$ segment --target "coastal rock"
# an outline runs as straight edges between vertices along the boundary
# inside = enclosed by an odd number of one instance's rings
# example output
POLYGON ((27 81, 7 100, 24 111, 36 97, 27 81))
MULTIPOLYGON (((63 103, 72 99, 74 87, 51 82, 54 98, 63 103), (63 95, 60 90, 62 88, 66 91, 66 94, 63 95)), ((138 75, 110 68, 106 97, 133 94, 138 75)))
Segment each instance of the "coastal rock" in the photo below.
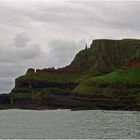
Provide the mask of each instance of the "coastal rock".
POLYGON ((28 69, 25 75, 16 78, 15 82, 15 86, 10 95, 14 102, 18 104, 32 104, 29 106, 54 106, 57 108, 80 108, 99 109, 132 110, 140 110, 140 75, 139 77, 140 69, 140 45, 140 40, 136 39, 129 39, 115 40, 101 39, 99 40, 94 40, 89 48, 87 47, 83 50, 78 53, 75 57, 71 64, 65 67, 56 69, 54 67, 50 68, 38 69, 36 70, 32 68, 28 69))
POLYGON ((26 73, 26 74, 31 75, 35 74, 35 69, 31 68, 29 68, 26 73))

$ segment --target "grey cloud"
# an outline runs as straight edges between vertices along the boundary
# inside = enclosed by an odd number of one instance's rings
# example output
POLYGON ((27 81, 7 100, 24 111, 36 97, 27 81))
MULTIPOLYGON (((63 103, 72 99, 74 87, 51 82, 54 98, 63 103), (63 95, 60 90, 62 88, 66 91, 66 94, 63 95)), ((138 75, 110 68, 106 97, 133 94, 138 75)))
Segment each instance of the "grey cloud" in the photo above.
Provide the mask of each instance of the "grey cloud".
POLYGON ((4 2, 0 2, 1 3, 0 8, 1 12, 0 13, 0 23, 4 25, 14 26, 14 24, 19 24, 17 23, 21 22, 22 16, 20 16, 19 12, 15 9, 8 7, 7 6, 2 3, 4 2))
POLYGON ((62 27, 65 29, 73 29, 73 31, 77 31, 81 32, 89 30, 95 28, 105 28, 108 30, 128 30, 132 31, 133 30, 137 31, 140 27, 139 28, 140 21, 139 17, 140 9, 140 2, 107 2, 88 2, 62 2, 56 3, 58 2, 52 2, 51 4, 43 2, 38 2, 38 6, 34 5, 34 1, 29 3, 30 6, 35 6, 32 8, 26 7, 27 4, 23 6, 20 5, 21 8, 14 7, 8 7, 5 3, 5 5, 0 6, 1 11, 0 16, 0 22, 3 22, 4 24, 8 24, 9 26, 14 25, 12 26, 31 28, 30 22, 39 22, 45 24, 45 23, 49 24, 53 24, 57 26, 62 27))
POLYGON ((51 5, 50 7, 44 4, 41 8, 40 6, 39 12, 35 13, 34 12, 26 13, 26 14, 30 19, 35 21, 39 21, 43 23, 47 23, 49 22, 54 24, 56 23, 60 25, 58 26, 63 26, 66 28, 76 29, 80 28, 81 30, 85 30, 90 27, 91 28, 109 28, 106 30, 114 30, 136 30, 140 29, 139 25, 140 23, 139 17, 140 9, 140 2, 82 2, 84 3, 77 2, 75 5, 75 1, 71 3, 61 4, 59 6, 54 4, 53 6, 51 5))
POLYGON ((41 52, 40 48, 40 44, 34 43, 35 44, 30 44, 30 47, 26 49, 25 48, 22 52, 21 50, 18 56, 24 59, 33 59, 39 57, 39 54, 40 56, 42 52, 41 52))
MULTIPOLYGON (((14 27, 22 29, 32 30, 32 28, 29 23, 30 21, 28 20, 26 15, 25 12, 26 11, 22 6, 20 8, 17 6, 18 7, 14 6, 19 4, 16 3, 18 2, 13 0, 9 1, 2 1, 4 0, 0 1, 0 25, 5 26, 9 28, 9 27, 12 28, 10 27, 16 28, 14 27)), ((31 10, 27 10, 29 13, 30 11, 31 10)), ((21 2, 22 5, 23 2, 25 1, 21 2)))
POLYGON ((31 40, 29 36, 26 35, 26 33, 20 33, 16 35, 14 44, 15 44, 16 47, 26 47, 27 43, 31 40))
POLYGON ((0 79, 3 78, 10 78, 8 79, 13 78, 16 76, 14 75, 16 75, 20 72, 26 67, 18 62, 15 63, 9 63, 8 65, 1 63, 0 62, 1 67, 0 72, 0 79))
POLYGON ((9 63, 22 60, 34 59, 40 57, 38 56, 42 54, 40 53, 44 53, 41 51, 41 47, 40 44, 36 43, 28 42, 32 40, 30 38, 27 34, 23 33, 19 33, 21 34, 17 34, 13 43, 0 46, 1 50, 0 55, 0 59, 1 63, 7 63, 5 62, 9 63))

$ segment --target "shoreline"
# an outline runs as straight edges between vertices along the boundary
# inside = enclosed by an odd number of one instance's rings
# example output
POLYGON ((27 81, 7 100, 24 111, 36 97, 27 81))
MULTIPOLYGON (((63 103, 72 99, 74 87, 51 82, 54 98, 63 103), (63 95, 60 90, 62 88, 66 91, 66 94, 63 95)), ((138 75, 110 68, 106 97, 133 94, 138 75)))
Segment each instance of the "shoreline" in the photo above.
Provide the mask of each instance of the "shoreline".
POLYGON ((59 106, 60 107, 56 106, 53 106, 49 105, 51 106, 47 105, 48 106, 43 105, 27 104, 26 105, 26 106, 22 104, 0 104, 0 110, 9 110, 14 109, 29 110, 54 110, 63 109, 61 110, 65 109, 69 109, 71 111, 77 111, 92 110, 96 110, 111 111, 140 111, 139 109, 122 109, 124 108, 120 109, 122 108, 110 109, 99 108, 85 107, 87 106, 83 107, 78 106, 80 107, 73 107, 59 106))

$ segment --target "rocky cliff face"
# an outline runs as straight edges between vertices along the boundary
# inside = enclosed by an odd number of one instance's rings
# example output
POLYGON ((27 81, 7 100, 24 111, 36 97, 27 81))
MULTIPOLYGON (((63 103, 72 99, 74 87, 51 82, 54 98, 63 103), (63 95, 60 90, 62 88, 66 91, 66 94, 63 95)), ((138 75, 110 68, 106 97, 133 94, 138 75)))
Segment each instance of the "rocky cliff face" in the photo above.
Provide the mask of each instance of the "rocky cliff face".
POLYGON ((136 53, 138 49, 140 44, 140 40, 129 39, 117 40, 111 40, 104 39, 100 40, 94 40, 91 45, 90 48, 80 51, 76 56, 72 62, 72 63, 66 68, 77 72, 86 73, 100 73, 98 74, 106 73, 110 72, 116 69, 121 67, 130 60, 131 60, 134 55, 136 55, 136 53))

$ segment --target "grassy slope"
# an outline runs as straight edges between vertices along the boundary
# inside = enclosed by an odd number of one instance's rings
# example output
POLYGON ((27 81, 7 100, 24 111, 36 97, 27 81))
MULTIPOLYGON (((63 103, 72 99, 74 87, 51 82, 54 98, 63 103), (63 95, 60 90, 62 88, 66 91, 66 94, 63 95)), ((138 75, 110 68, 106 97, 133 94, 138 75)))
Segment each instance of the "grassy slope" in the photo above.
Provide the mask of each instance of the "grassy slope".
MULTIPOLYGON (((108 88, 110 87, 102 88, 97 88, 95 85, 95 83, 105 83, 109 85, 110 84, 136 84, 140 85, 140 68, 131 68, 127 69, 123 69, 117 70, 113 72, 106 75, 95 77, 93 77, 89 78, 76 87, 73 92, 84 94, 91 94, 95 92, 104 92, 102 93, 113 92, 114 90, 114 89, 108 88)), ((117 91, 120 89, 115 89, 116 92, 117 91)), ((136 90, 140 90, 140 89, 134 89, 136 90)), ((132 89, 131 90, 132 92, 132 89)))
POLYGON ((92 78, 89 80, 93 81, 110 83, 114 82, 112 83, 125 83, 136 84, 140 84, 140 68, 130 68, 128 69, 123 69, 117 70, 114 72, 110 73, 106 75, 101 76, 92 78))

